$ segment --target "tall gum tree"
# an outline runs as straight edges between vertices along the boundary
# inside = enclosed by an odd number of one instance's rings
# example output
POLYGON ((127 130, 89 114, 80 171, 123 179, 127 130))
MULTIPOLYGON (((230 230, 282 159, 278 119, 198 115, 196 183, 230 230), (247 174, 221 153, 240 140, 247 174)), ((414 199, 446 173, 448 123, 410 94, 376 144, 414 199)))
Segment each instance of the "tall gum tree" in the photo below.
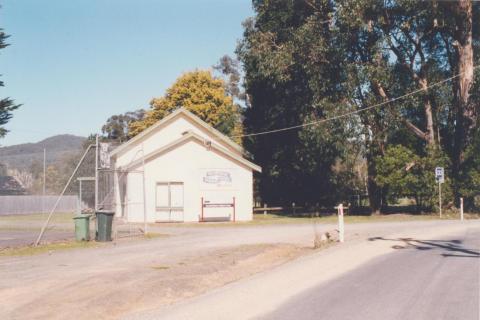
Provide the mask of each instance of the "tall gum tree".
POLYGON ((466 0, 459 0, 450 4, 455 17, 455 27, 453 31, 453 41, 454 55, 452 69, 458 71, 459 77, 455 78, 454 87, 455 111, 456 115, 454 143, 453 166, 454 173, 457 177, 455 187, 455 194, 457 202, 460 196, 458 188, 459 181, 459 174, 462 170, 465 148, 470 139, 473 127, 476 125, 476 119, 478 112, 470 101, 470 92, 474 78, 473 33, 472 27, 473 23, 472 17, 473 13, 472 1, 466 0))
MULTIPOLYGON (((341 54, 336 54, 331 42, 331 33, 330 26, 332 6, 330 1, 253 1, 255 17, 244 22, 244 36, 237 50, 239 58, 243 65, 245 73, 245 87, 248 100, 244 121, 246 132, 258 132, 293 126, 325 118, 332 111, 333 105, 329 95, 334 97, 338 89, 331 83, 332 75, 341 75, 334 59, 341 58, 341 54)), ((342 127, 336 124, 337 129, 332 129, 330 123, 322 126, 315 126, 280 132, 274 134, 249 137, 245 138, 245 145, 263 169, 259 181, 259 188, 263 202, 275 204, 289 204, 294 202, 300 205, 320 203, 324 205, 333 204, 339 194, 330 190, 338 190, 335 186, 335 178, 331 168, 340 154, 339 149, 343 135, 333 133, 342 127)))

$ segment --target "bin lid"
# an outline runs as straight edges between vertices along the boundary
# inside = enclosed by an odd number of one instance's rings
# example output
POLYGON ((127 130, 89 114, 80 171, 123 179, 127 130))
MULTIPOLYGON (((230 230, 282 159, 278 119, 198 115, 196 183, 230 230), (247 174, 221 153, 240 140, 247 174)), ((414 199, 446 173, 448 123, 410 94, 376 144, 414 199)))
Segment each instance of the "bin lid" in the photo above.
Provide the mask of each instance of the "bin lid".
POLYGON ((72 218, 75 219, 88 219, 93 215, 89 214, 82 214, 80 215, 76 215, 72 218))
POLYGON ((95 212, 97 213, 95 214, 102 214, 109 215, 113 215, 116 213, 113 211, 103 210, 99 210, 95 212))

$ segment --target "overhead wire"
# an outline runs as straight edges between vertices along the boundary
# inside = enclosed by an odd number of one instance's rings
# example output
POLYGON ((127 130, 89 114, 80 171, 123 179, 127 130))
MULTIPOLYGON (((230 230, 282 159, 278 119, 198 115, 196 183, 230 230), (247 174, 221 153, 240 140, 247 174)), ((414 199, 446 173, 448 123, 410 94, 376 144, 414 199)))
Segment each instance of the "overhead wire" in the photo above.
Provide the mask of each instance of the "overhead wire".
MULTIPOLYGON (((446 78, 430 85, 425 88, 417 89, 405 94, 374 105, 348 112, 335 116, 292 126, 259 132, 237 135, 230 136, 230 138, 238 138, 255 136, 264 135, 286 131, 297 129, 305 127, 312 126, 331 121, 336 120, 356 114, 383 106, 391 103, 428 90, 437 86, 439 86, 456 78, 462 75, 465 72, 446 78)), ((480 67, 479 65, 473 67, 473 71, 474 70, 480 67)))

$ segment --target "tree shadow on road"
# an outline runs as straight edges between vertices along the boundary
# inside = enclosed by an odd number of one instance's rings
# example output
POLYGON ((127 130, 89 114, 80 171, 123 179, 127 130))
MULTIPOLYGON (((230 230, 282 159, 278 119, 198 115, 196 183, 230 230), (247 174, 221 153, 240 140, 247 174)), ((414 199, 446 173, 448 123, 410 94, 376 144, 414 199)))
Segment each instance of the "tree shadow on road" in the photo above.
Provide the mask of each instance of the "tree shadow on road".
POLYGON ((421 240, 410 238, 402 238, 392 239, 381 237, 372 237, 367 240, 372 241, 376 241, 380 240, 387 241, 393 241, 402 243, 402 245, 395 244, 391 247, 395 249, 400 249, 413 248, 419 250, 428 250, 439 249, 446 250, 440 254, 444 257, 459 257, 480 258, 480 252, 464 247, 461 240, 421 240))

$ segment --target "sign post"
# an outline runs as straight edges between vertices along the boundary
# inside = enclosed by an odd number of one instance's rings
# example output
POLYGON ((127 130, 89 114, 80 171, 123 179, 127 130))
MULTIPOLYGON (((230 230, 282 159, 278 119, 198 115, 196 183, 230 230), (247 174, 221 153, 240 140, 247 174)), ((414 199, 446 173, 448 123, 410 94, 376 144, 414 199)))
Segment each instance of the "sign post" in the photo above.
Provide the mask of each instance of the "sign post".
POLYGON ((442 201, 441 188, 441 184, 444 183, 444 168, 442 167, 436 167, 435 170, 435 178, 438 184, 439 194, 439 211, 440 219, 442 216, 442 201))

